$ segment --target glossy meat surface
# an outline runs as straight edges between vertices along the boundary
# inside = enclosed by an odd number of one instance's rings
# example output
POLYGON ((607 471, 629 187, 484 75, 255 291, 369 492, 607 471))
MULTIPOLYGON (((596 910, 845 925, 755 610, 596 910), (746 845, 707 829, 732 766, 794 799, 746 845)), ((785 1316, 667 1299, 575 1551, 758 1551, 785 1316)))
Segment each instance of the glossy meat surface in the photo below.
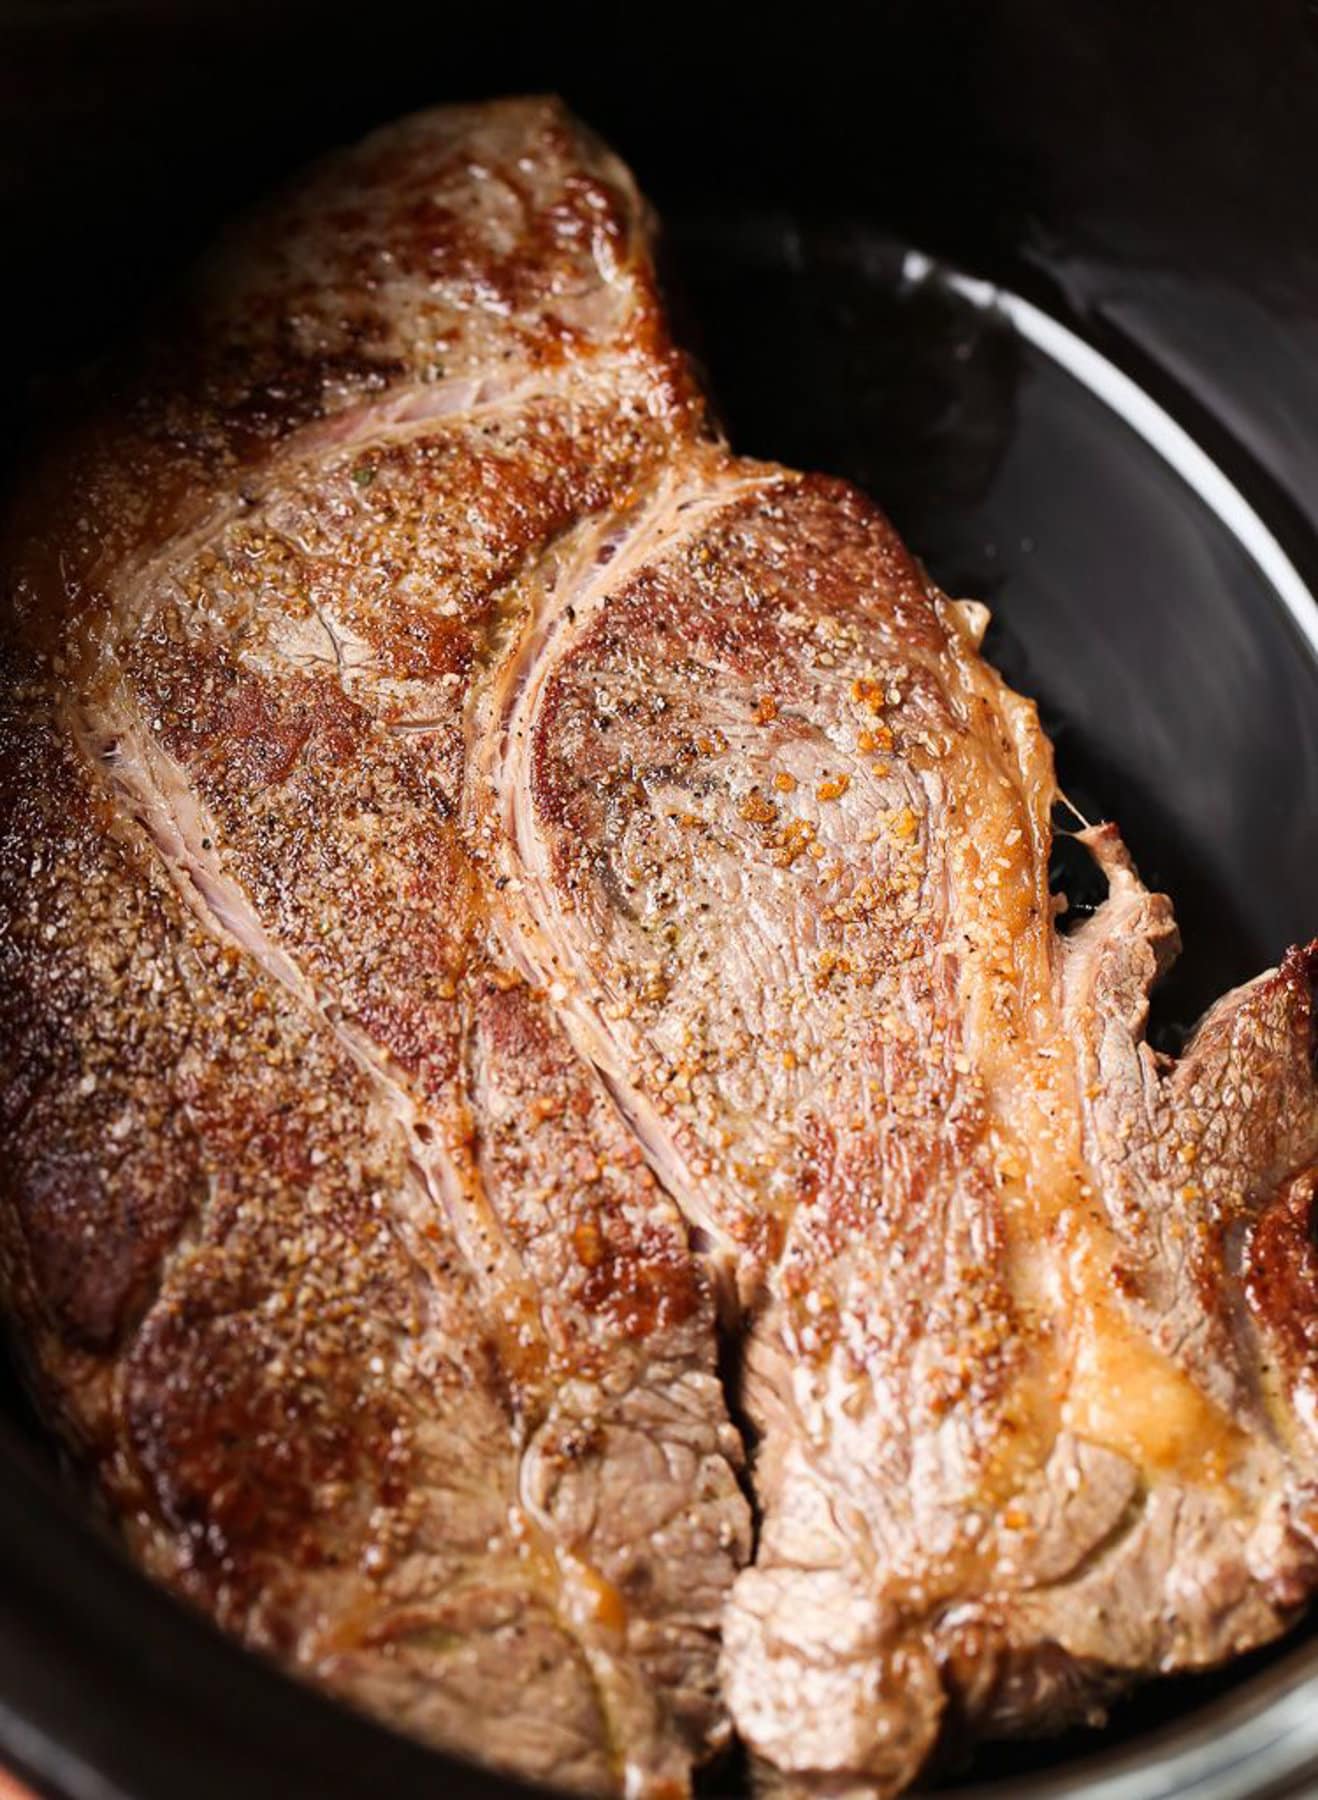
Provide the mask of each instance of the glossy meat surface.
POLYGON ((1218 1004, 1175 1066, 1142 1043, 1149 985, 1176 948, 1169 902, 1143 889, 1110 825, 1083 834, 1110 883, 1106 904, 1061 935, 1046 880, 1057 786, 1037 715, 978 658, 983 609, 939 594, 870 502, 842 483, 734 458, 713 432, 656 298, 644 209, 625 170, 551 101, 515 101, 418 115, 331 160, 222 246, 120 377, 116 401, 45 460, 10 511, 0 833, 5 1286, 40 1397, 94 1472, 140 1561, 251 1643, 429 1741, 571 1788, 669 1796, 737 1730, 767 1786, 782 1792, 891 1795, 967 1738, 1059 1727, 1140 1674, 1214 1664, 1285 1629, 1314 1584, 1318 1142, 1313 947, 1218 1004), (752 1429, 750 1511, 726 1381, 752 1429))

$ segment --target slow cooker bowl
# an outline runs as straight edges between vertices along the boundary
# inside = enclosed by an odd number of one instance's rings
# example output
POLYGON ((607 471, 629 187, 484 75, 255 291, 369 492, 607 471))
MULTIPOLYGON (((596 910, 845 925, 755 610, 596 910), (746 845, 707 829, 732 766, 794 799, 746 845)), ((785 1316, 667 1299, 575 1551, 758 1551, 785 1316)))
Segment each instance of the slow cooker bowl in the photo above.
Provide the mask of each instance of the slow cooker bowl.
MULTIPOLYGON (((1318 157, 1318 28, 1312 7, 1232 4, 918 0, 792 20, 679 4, 645 17, 583 6, 568 17, 448 17, 429 6, 74 0, 0 6, 0 165, 8 255, 3 297, 12 349, 4 445, 13 468, 64 380, 99 353, 225 216, 318 151, 412 107, 503 92, 556 88, 628 158, 666 223, 665 260, 677 315, 739 448, 853 477, 877 496, 943 586, 994 606, 989 655, 1042 706, 1069 797, 1089 816, 1117 816, 1146 877, 1175 899, 1187 950, 1155 1004, 1154 1038, 1170 1049, 1206 1003, 1318 930, 1318 396, 1318 218, 1308 188, 1318 157)), ((130 1568, 55 1456, 11 1375, 0 1399, 0 1756, 43 1792, 70 1800, 501 1795, 529 1789, 408 1742, 249 1657, 130 1568)), ((1083 1795, 1093 1800, 1229 1800, 1313 1791, 1318 1777, 1318 1635, 1306 1628, 1229 1670, 1148 1685, 1117 1709, 1108 1728, 1044 1744, 990 1746, 938 1785, 963 1797, 1083 1795)), ((1096 897, 1063 845, 1054 874, 1079 912, 1096 897)), ((709 1793, 734 1792, 740 1773, 731 1761, 708 1773, 709 1793)))

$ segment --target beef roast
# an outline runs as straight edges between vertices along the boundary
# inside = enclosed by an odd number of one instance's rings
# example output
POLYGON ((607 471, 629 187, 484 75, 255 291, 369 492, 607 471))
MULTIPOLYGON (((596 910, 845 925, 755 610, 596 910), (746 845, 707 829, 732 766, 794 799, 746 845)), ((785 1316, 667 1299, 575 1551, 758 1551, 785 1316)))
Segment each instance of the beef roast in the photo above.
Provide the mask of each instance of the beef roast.
POLYGON ((254 1645, 409 1731, 514 1771, 589 1791, 673 1795, 736 1727, 769 1785, 804 1794, 895 1794, 946 1745, 1093 1716, 1134 1675, 1210 1665, 1282 1631, 1318 1579, 1318 1110, 1312 946, 1215 1006, 1175 1066, 1143 1043, 1148 987, 1176 948, 1170 904, 1142 888, 1111 825, 1082 834, 1110 883, 1105 905, 1063 937, 1046 879, 1057 785, 1036 713, 979 659, 984 610, 940 595, 869 500, 839 482, 732 457, 667 335, 649 260, 647 217, 625 170, 551 101, 518 101, 421 114, 330 161, 226 241, 113 379, 110 398, 32 472, 8 524, 2 849, 3 1277, 35 1387, 149 1569, 254 1645), (753 1564, 740 1452, 719 1370, 749 1417, 760 1531, 753 1564))

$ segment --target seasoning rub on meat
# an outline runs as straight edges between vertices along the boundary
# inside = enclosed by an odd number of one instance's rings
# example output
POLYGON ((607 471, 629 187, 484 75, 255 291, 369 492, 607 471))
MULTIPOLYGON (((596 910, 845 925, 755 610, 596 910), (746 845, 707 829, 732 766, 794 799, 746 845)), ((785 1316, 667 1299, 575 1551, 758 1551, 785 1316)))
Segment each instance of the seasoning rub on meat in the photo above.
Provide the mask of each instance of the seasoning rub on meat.
POLYGON ((1110 886, 1096 915, 1062 937, 1047 886, 1054 770, 1035 712, 978 658, 983 609, 939 594, 869 500, 840 482, 735 458, 719 438, 662 319, 644 209, 624 168, 552 101, 527 100, 423 113, 330 160, 223 243, 117 376, 106 404, 33 470, 7 521, 0 853, 4 1286, 38 1396, 93 1474, 140 1563, 250 1643, 412 1733, 512 1771, 590 1792, 670 1797, 737 1731, 769 1787, 805 1795, 896 1794, 949 1747, 1092 1715, 1133 1676, 1214 1664, 1285 1629, 1318 1576, 1315 945, 1217 1004, 1175 1065, 1143 1044, 1148 987, 1177 946, 1169 902, 1143 889, 1111 825, 1084 834, 1110 886), (731 1380, 754 1440, 746 1457, 723 1391, 731 1380))

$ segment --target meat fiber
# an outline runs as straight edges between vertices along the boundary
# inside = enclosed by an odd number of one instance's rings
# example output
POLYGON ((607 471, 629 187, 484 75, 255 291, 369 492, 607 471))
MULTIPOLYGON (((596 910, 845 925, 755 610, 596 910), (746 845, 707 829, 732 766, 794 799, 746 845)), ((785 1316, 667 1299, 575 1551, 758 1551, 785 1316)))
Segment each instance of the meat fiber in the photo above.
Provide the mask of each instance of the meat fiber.
POLYGON ((0 902, 4 1285, 38 1395, 93 1474, 141 1564, 252 1644, 408 1731, 513 1772, 599 1793, 672 1796, 736 1728, 768 1785, 796 1793, 893 1795, 951 1746, 1089 1717, 1134 1676, 1212 1665, 1283 1631, 1318 1580, 1317 945, 1217 1004, 1175 1066, 1143 1044, 1148 988, 1176 948, 1169 902, 1143 889, 1111 825, 1083 834, 1109 881, 1108 901, 1071 936, 1058 933, 1047 875, 1056 781, 1036 713, 978 658, 984 610, 940 595, 871 503, 843 483, 732 457, 667 335, 649 258, 647 217, 625 170, 552 101, 515 101, 418 115, 331 160, 224 243, 118 376, 111 400, 32 473, 8 523, 0 902), (729 1379, 753 1431, 754 1561, 740 1444, 723 1395, 729 1379))

